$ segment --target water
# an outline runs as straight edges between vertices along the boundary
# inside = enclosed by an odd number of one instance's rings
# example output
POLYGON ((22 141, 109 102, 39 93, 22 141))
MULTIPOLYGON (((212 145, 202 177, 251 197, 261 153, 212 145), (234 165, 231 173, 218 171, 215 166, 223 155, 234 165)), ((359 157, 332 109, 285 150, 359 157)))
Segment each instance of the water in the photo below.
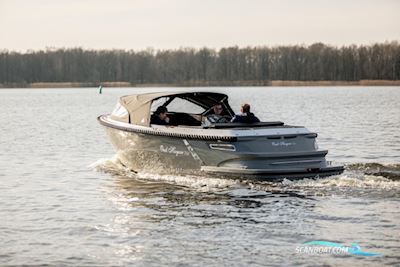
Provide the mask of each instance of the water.
POLYGON ((311 130, 319 133, 319 146, 330 151, 328 159, 346 165, 347 171, 342 175, 319 180, 285 181, 278 183, 239 181, 209 177, 173 176, 160 176, 143 173, 135 174, 121 165, 96 117, 112 110, 119 96, 132 92, 169 89, 129 89, 105 88, 100 96, 95 89, 0 89, 0 219, 0 266, 27 265, 76 266, 159 266, 163 265, 200 266, 313 266, 317 265, 382 266, 400 265, 400 87, 347 87, 311 88, 296 88, 206 88, 229 93, 234 108, 244 101, 250 102, 257 116, 265 120, 281 120, 289 124, 305 125, 311 130), (296 253, 296 248, 306 241, 323 240, 349 245, 356 242, 365 251, 381 253, 382 257, 363 257, 351 255, 310 255, 296 253))

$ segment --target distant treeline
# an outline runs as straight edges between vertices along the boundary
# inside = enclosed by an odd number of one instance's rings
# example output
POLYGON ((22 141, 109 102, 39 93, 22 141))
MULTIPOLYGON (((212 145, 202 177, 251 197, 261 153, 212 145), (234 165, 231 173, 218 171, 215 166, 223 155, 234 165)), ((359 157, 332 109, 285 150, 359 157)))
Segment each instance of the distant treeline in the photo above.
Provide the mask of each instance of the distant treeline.
POLYGON ((348 81, 371 80, 400 80, 400 44, 395 41, 365 46, 348 46, 336 47, 319 43, 308 46, 250 47, 245 48, 233 47, 223 48, 218 50, 206 48, 199 49, 185 48, 174 50, 147 50, 143 51, 107 50, 86 50, 78 48, 70 49, 52 49, 23 53, 0 51, 0 84, 26 84, 48 82, 96 83, 107 82, 128 82, 132 84, 177 84, 191 82, 210 82, 214 84, 219 82, 250 81, 257 83, 266 83, 272 80, 295 81, 348 81))

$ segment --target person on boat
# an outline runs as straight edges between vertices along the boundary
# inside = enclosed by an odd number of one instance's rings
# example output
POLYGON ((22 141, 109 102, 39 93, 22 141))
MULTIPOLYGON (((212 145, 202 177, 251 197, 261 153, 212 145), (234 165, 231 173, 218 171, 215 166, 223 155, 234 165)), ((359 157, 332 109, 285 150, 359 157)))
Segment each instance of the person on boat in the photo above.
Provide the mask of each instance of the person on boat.
POLYGON ((169 118, 167 115, 168 110, 167 109, 165 106, 159 106, 156 110, 151 116, 150 124, 164 125, 168 125, 169 123, 169 118))
POLYGON ((221 116, 223 109, 223 107, 221 103, 217 103, 217 104, 213 106, 213 111, 215 115, 217 115, 221 116))
POLYGON ((231 122, 244 123, 253 123, 260 122, 260 120, 251 112, 250 111, 250 105, 246 103, 241 105, 241 114, 236 115, 232 118, 231 122))
POLYGON ((213 111, 214 113, 207 116, 208 121, 212 123, 225 123, 229 121, 222 115, 223 109, 223 107, 221 103, 218 103, 213 106, 213 111))

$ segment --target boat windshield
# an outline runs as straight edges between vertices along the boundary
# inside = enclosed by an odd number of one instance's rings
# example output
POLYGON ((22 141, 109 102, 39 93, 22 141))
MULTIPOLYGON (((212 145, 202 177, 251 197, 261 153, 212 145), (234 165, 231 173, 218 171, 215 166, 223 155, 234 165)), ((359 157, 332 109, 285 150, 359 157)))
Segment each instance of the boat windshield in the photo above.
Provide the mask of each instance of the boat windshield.
POLYGON ((180 113, 196 114, 200 114, 204 112, 205 110, 204 108, 189 101, 188 100, 176 97, 174 98, 170 101, 170 97, 163 97, 154 101, 153 102, 151 108, 151 112, 154 112, 158 107, 166 104, 166 108, 167 107, 169 112, 180 113))
POLYGON ((124 122, 128 122, 129 117, 129 113, 127 109, 118 102, 111 114, 111 117, 116 120, 124 122))

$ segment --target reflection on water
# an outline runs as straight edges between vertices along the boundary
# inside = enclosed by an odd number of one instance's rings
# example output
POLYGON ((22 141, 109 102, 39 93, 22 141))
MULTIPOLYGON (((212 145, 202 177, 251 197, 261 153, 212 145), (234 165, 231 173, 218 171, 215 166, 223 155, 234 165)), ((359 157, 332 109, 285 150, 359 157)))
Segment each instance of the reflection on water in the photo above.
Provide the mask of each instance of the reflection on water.
POLYGON ((319 147, 329 150, 328 159, 345 164, 347 170, 342 175, 319 179, 308 179, 275 183, 196 176, 158 175, 132 172, 120 163, 104 133, 95 118, 112 110, 118 96, 145 90, 172 90, 167 88, 104 89, 102 95, 98 95, 96 89, 20 90, 0 90, 0 121, 5 122, 0 129, 0 189, 2 193, 0 200, 0 241, 0 265, 75 266, 162 266, 166 265, 213 266, 315 266, 319 265, 332 266, 398 266, 400 259, 400 183, 399 88, 206 88, 229 93, 233 107, 238 107, 243 100, 250 102, 257 116, 265 120, 282 120, 289 124, 305 125, 311 130, 319 133, 319 147), (296 246, 311 240, 325 240, 347 245, 357 242, 364 250, 383 254, 383 257, 366 258, 354 256, 310 255, 296 253, 296 246), (29 109, 21 108, 21 103, 29 103, 29 109), (247 94, 244 100, 243 89, 247 94))

